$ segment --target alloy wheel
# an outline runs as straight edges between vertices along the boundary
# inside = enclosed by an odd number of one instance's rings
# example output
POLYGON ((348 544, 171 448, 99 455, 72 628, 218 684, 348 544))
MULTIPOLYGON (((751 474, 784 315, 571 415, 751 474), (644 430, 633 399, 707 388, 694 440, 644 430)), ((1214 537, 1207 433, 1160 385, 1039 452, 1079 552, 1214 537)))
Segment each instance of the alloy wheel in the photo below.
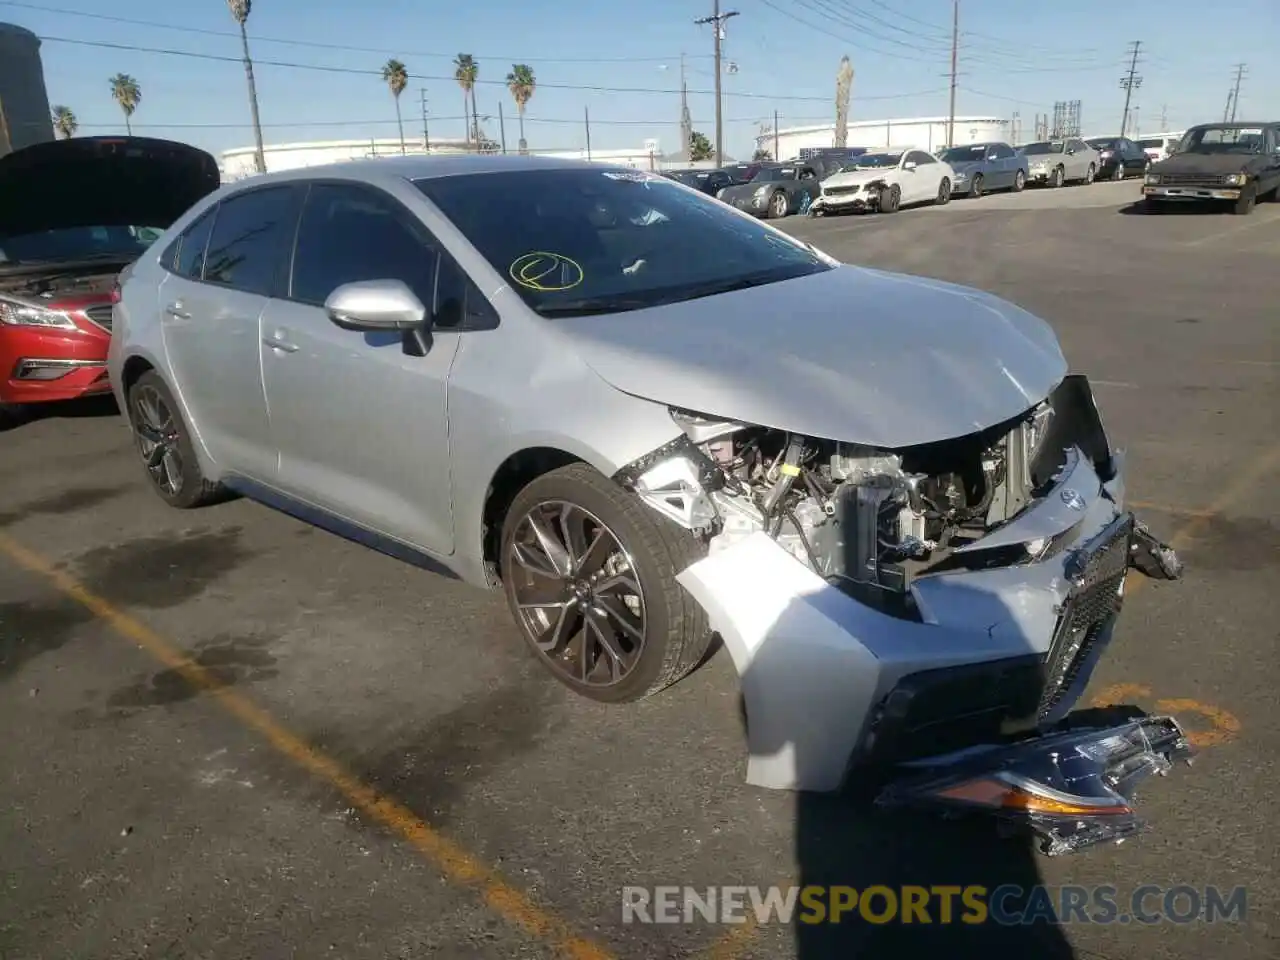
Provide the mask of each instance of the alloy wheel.
POLYGON ((644 649, 647 627, 645 597, 631 557, 615 533, 593 513, 568 501, 543 501, 523 516, 511 539, 507 559, 520 625, 537 651, 555 671, 574 683, 595 686, 612 686, 622 681, 636 666, 644 649))
POLYGON ((780 218, 785 217, 787 212, 788 207, 786 195, 782 191, 775 194, 772 203, 773 209, 772 211, 775 217, 780 218))
POLYGON ((152 387, 143 387, 137 391, 134 404, 135 416, 135 432, 140 453, 153 483, 163 492, 171 497, 179 495, 183 486, 183 466, 177 420, 164 397, 152 387))

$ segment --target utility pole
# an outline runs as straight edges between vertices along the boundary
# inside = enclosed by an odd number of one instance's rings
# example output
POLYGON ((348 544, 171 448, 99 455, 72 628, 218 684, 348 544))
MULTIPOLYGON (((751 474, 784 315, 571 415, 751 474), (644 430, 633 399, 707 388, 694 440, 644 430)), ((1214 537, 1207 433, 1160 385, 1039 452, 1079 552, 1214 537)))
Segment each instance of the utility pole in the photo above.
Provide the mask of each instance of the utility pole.
POLYGON ((428 105, 427 88, 423 87, 420 90, 420 99, 424 141, 424 153, 429 155, 430 151, 428 119, 428 105))
POLYGON ((773 117, 773 131, 774 147, 772 160, 779 161, 779 152, 780 148, 779 139, 779 118, 778 111, 775 110, 773 117))
POLYGON ((715 156, 717 164, 723 164, 723 126, 722 103, 722 43, 724 35, 724 23, 732 17, 739 15, 737 11, 721 12, 720 0, 713 0, 713 12, 710 17, 700 18, 693 22, 698 25, 712 25, 714 32, 715 105, 715 156))
MULTIPOLYGON (((1241 82, 1247 69, 1247 64, 1241 63, 1236 65, 1236 75, 1234 83, 1233 91, 1229 99, 1230 111, 1230 122, 1235 122, 1237 114, 1241 82)), ((1224 122, 1227 118, 1224 115, 1224 122)))
POLYGON ((1126 92, 1121 128, 1119 136, 1124 137, 1128 123, 1130 103, 1133 89, 1141 86, 1142 78, 1136 71, 1141 44, 1141 40, 1131 42, 1132 51, 1131 62, 1126 75, 1121 79, 1120 85, 1126 92))
POLYGON ((584 106, 584 120, 586 140, 586 148, 587 160, 591 160, 591 139, 590 130, 589 107, 584 106))
POLYGON ((959 0, 953 0, 953 32, 951 50, 950 73, 950 102, 947 132, 947 148, 954 146, 954 129, 957 80, 959 21, 959 0))
POLYGON ((1167 105, 1162 105, 1161 109, 1160 124, 1160 132, 1164 133, 1168 132, 1167 111, 1167 105))
POLYGON ((505 121, 502 101, 499 99, 498 109, 500 132, 501 150, 504 155, 507 153, 507 149, 505 137, 505 121))

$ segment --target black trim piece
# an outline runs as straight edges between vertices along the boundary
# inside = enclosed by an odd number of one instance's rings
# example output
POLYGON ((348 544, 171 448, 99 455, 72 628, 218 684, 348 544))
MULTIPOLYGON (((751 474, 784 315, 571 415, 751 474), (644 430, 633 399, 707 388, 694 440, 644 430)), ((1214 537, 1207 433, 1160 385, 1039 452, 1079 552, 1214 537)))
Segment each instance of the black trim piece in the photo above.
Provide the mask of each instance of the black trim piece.
POLYGON ((434 557, 410 545, 371 530, 253 480, 238 476, 223 478, 223 486, 262 505, 408 564, 450 579, 461 580, 460 576, 434 557))
POLYGON ((640 477, 658 463, 676 456, 682 456, 690 460, 698 471, 698 480, 705 491, 718 490, 724 486, 724 477, 715 463, 686 436, 680 436, 619 469, 613 476, 613 480, 628 489, 633 488, 640 477))
POLYGON ((1065 462, 1065 451, 1073 446, 1078 447, 1091 462, 1100 480, 1105 483, 1114 478, 1116 472, 1110 443, 1099 413, 1088 378, 1082 374, 1067 375, 1047 398, 1053 411, 1031 468, 1033 486, 1037 488, 1049 483, 1065 462))

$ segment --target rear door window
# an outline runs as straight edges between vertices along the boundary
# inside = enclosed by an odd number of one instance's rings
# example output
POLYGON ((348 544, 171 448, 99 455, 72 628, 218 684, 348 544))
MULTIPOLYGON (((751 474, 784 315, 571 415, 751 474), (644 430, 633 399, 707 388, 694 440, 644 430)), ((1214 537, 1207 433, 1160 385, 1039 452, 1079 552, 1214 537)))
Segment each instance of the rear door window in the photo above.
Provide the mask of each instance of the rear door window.
POLYGON ((204 280, 248 293, 271 296, 277 293, 296 225, 298 206, 298 190, 291 185, 251 190, 223 200, 219 208, 205 258, 204 280))
POLYGON ((175 246, 174 256, 166 256, 165 265, 178 275, 191 280, 200 280, 202 276, 206 250, 217 209, 216 205, 201 216, 183 232, 175 246))

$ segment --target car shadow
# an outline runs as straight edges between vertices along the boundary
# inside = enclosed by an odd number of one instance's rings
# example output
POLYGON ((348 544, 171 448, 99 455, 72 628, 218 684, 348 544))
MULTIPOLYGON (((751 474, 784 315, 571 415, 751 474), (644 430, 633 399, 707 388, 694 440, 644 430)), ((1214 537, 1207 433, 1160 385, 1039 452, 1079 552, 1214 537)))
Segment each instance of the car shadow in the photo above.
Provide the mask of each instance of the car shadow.
POLYGON ((1118 208, 1117 212, 1121 215, 1152 216, 1219 216, 1230 213, 1230 202, 1201 201, 1197 202, 1166 202, 1154 208, 1148 207, 1141 199, 1131 204, 1118 208))
POLYGON ((113 416, 120 416, 121 412, 112 393, 81 399, 19 406, 11 412, 0 415, 0 432, 17 429, 43 420, 58 419, 106 418, 113 416))

